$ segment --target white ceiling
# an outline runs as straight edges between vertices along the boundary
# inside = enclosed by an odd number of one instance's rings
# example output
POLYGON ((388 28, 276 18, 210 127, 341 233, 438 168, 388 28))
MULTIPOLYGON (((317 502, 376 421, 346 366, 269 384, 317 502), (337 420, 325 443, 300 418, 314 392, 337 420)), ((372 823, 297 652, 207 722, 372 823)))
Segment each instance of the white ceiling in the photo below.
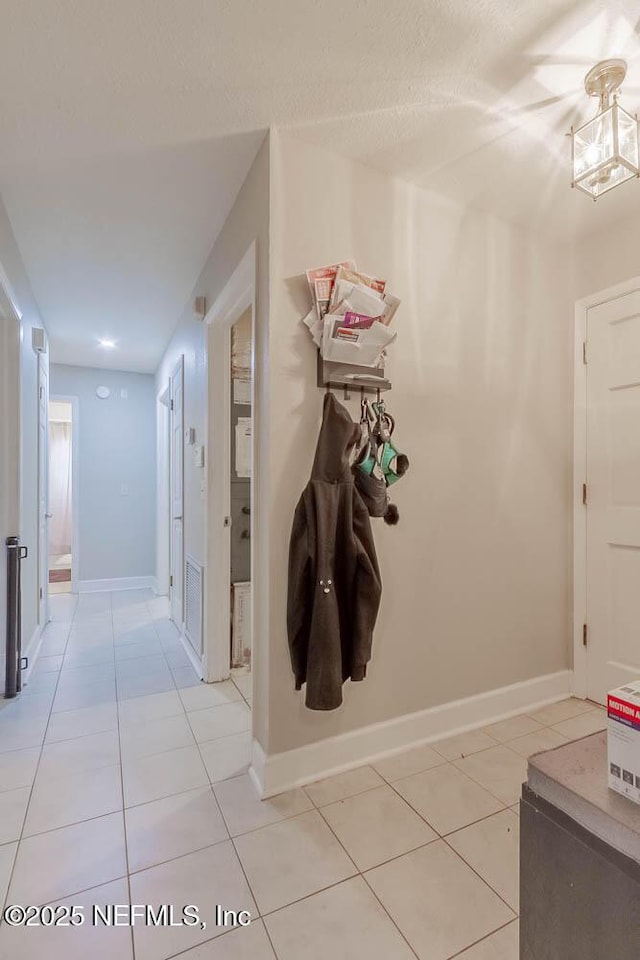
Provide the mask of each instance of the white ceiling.
POLYGON ((264 136, 262 132, 231 135, 217 140, 180 144, 57 163, 45 170, 25 172, 12 176, 2 193, 51 342, 51 358, 56 362, 154 373, 200 271, 264 136), (116 348, 108 351, 98 346, 99 337, 116 341, 116 348))
POLYGON ((620 217, 640 214, 640 184, 631 183, 595 204, 569 189, 568 140, 563 136, 572 121, 595 111, 581 89, 584 72, 603 56, 624 56, 631 65, 622 103, 634 111, 640 104, 640 7, 630 0, 579 3, 574 0, 306 0, 82 0, 2 0, 0 22, 0 186, 58 361, 153 371, 269 123, 290 128, 301 136, 448 195, 566 239, 590 233, 620 217), (108 354, 97 349, 97 337, 118 339, 118 349, 108 354))

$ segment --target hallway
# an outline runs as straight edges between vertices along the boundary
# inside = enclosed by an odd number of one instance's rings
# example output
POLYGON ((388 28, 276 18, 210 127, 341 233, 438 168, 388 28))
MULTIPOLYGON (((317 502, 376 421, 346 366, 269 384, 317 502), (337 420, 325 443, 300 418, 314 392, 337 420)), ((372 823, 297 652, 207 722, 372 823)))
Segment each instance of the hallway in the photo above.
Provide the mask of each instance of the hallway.
POLYGON ((166 600, 144 589, 116 593, 53 596, 52 617, 32 680, 19 699, 0 705, 0 884, 5 905, 81 904, 86 920, 80 927, 0 927, 0 960, 34 960, 45 954, 53 960, 112 960, 164 960, 179 954, 190 960, 312 960, 332 955, 347 960, 361 952, 376 960, 411 960, 412 956, 515 959, 518 903, 518 798, 528 755, 603 727, 605 713, 588 702, 570 700, 486 728, 400 754, 261 803, 248 777, 250 709, 233 681, 207 686, 200 683, 167 616, 166 600), (92 924, 92 904, 172 904, 176 923, 185 905, 194 904, 207 927, 137 924, 112 928, 92 924), (215 906, 251 912, 251 926, 227 932, 216 925, 215 906))
MULTIPOLYGON (((244 772, 249 760, 249 708, 232 681, 208 687, 200 682, 167 615, 167 601, 146 589, 123 592, 51 596, 51 618, 30 683, 15 701, 0 701, 0 885, 5 903, 44 904, 73 895, 73 903, 120 903, 139 902, 157 901, 161 888, 145 888, 147 877, 154 884, 154 872, 138 874, 129 887, 128 874, 219 842, 228 836, 210 784, 244 772), (81 892, 95 887, 88 901, 81 892)), ((130 930, 97 930, 88 923, 81 928, 0 928, 0 957, 4 960, 48 955, 54 958, 132 956, 130 930)), ((161 956, 145 943, 140 945, 138 956, 161 956)), ((151 930, 151 942, 160 932, 151 930)))

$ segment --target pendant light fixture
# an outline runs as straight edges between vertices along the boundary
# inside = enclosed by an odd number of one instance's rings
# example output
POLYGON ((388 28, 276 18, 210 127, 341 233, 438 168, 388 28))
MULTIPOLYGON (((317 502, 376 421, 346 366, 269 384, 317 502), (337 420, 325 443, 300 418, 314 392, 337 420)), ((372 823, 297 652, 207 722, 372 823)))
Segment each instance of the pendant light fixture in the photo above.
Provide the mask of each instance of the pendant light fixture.
POLYGON ((638 140, 638 117, 628 113, 618 104, 618 91, 626 75, 627 65, 623 59, 609 59, 599 63, 588 72, 585 78, 585 89, 588 95, 599 98, 599 108, 596 116, 576 129, 571 128, 573 171, 572 186, 580 189, 595 200, 604 193, 632 178, 640 176, 638 140))

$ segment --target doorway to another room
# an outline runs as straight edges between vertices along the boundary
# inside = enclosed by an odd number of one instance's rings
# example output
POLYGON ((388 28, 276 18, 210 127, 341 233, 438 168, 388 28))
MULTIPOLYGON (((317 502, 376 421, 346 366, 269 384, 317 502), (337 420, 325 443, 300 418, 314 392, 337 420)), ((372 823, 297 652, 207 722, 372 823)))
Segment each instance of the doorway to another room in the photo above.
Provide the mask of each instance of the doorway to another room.
POLYGON ((49 517, 48 532, 48 585, 49 595, 72 593, 74 589, 73 569, 76 562, 73 531, 75 519, 73 466, 75 449, 73 437, 74 424, 73 400, 53 399, 49 401, 49 420, 48 424, 49 458, 48 483, 49 487, 48 508, 49 517))
POLYGON ((231 677, 247 703, 251 704, 251 657, 252 653, 251 590, 251 558, 252 448, 253 426, 252 412, 253 384, 252 309, 248 308, 231 327, 230 350, 230 458, 229 462, 230 508, 230 659, 231 677))
POLYGON ((256 512, 259 481, 255 423, 259 410, 255 409, 260 385, 256 383, 255 248, 251 245, 205 317, 208 381, 207 390, 206 525, 205 588, 205 675, 209 683, 231 679, 235 692, 252 709, 256 671, 262 667, 254 642, 257 604, 262 609, 263 587, 255 572, 265 561, 265 541, 260 537, 260 511, 256 512))

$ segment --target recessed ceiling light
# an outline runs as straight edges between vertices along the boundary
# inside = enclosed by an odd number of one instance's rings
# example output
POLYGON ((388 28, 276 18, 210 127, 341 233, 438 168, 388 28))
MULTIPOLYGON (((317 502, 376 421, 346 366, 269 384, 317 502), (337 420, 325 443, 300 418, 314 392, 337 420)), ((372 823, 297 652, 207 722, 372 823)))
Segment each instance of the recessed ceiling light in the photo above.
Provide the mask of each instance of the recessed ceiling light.
POLYGON ((113 340, 104 338, 100 338, 98 342, 101 347, 107 349, 112 349, 116 347, 116 342, 113 340))

